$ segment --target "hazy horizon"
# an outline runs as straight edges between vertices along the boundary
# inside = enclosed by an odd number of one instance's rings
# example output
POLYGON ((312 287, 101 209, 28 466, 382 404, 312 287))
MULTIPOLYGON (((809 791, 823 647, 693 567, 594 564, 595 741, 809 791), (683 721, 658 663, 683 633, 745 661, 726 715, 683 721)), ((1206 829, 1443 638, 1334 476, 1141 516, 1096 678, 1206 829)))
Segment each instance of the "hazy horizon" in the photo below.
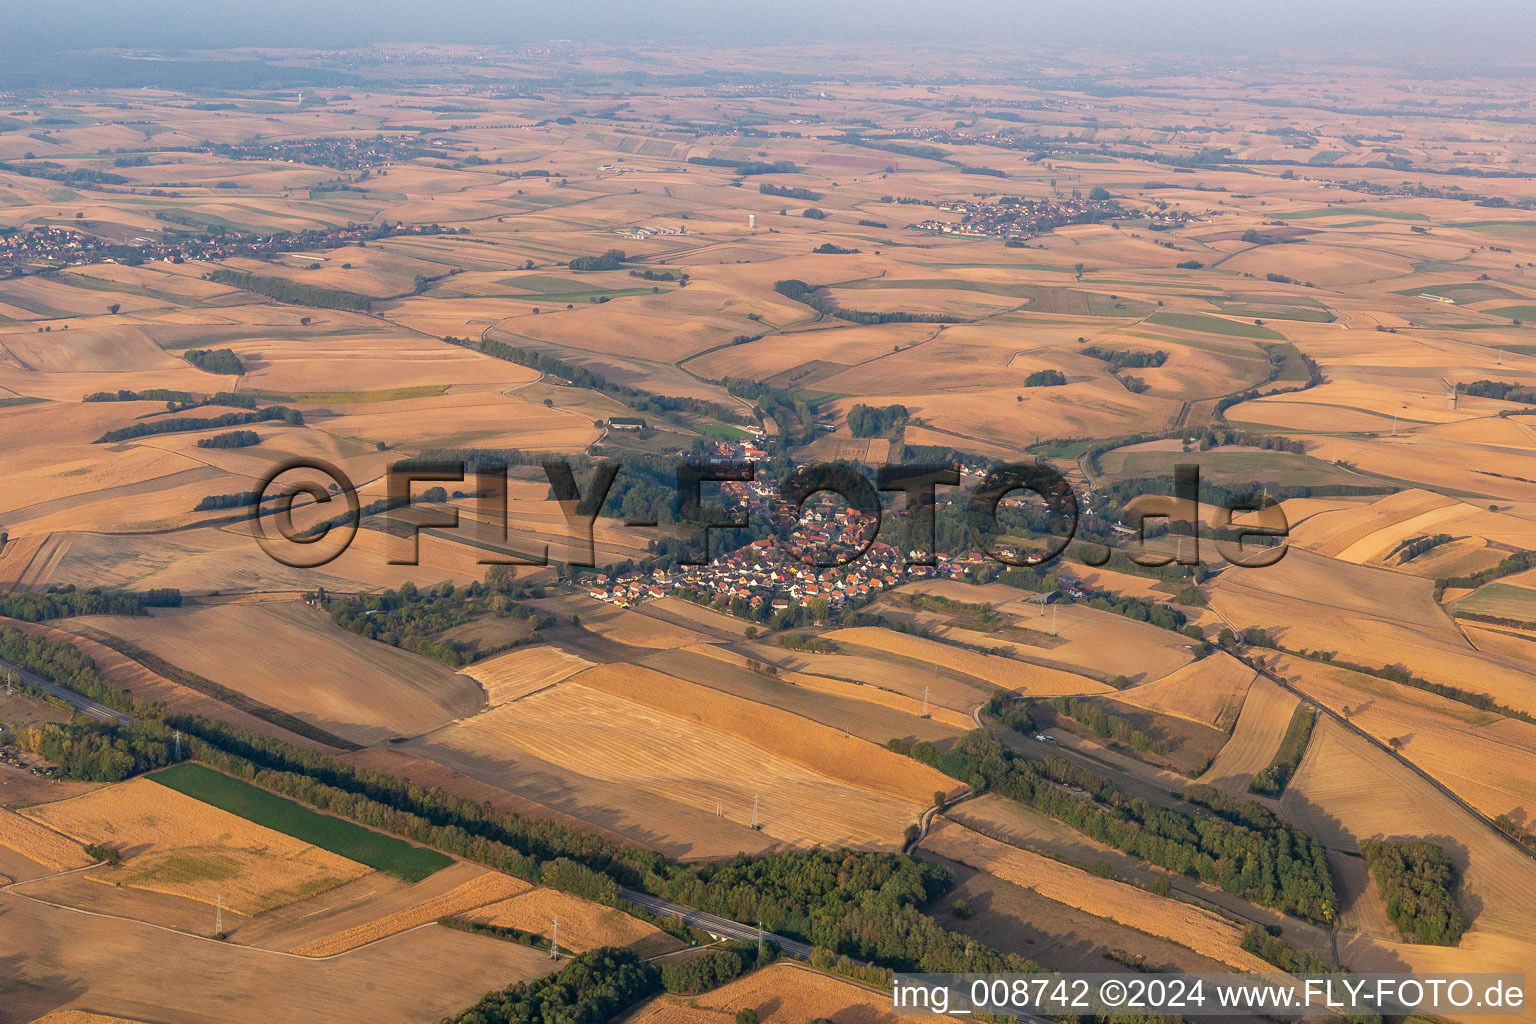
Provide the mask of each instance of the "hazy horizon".
POLYGON ((39 51, 91 48, 347 47, 400 42, 524 45, 558 39, 609 45, 626 42, 806 44, 868 41, 952 44, 970 42, 1026 46, 1097 47, 1130 53, 1179 52, 1234 55, 1301 47, 1330 51, 1365 51, 1387 60, 1397 54, 1424 53, 1446 60, 1530 57, 1529 33, 1511 30, 1529 22, 1530 8, 1520 0, 1454 4, 1443 0, 1365 0, 1352 4, 1307 0, 1289 3, 1219 2, 1212 0, 1089 0, 1070 6, 1013 0, 961 0, 940 6, 909 0, 785 0, 749 6, 690 0, 617 0, 555 5, 468 0, 451 6, 428 6, 396 0, 345 0, 319 5, 288 0, 272 0, 258 9, 228 1, 149 0, 132 4, 95 0, 62 0, 51 4, 33 3, 8 15, 6 36, 13 49, 39 51))

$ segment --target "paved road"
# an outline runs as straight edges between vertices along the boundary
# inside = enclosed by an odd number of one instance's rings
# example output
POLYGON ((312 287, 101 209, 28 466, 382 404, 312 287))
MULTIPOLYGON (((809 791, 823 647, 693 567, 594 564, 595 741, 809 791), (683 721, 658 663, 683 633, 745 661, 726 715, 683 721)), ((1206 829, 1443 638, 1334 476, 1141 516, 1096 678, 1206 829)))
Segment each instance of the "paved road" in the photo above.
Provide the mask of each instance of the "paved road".
MULTIPOLYGON (((621 889, 620 894, 626 899, 656 914, 680 919, 683 923, 708 932, 713 935, 734 940, 756 942, 759 936, 757 928, 667 901, 630 889, 621 889)), ((813 946, 764 931, 762 937, 779 945, 784 954, 803 961, 810 961, 813 946)))
POLYGON ((128 724, 134 721, 133 716, 116 711, 66 688, 57 685, 19 667, 0 660, 0 674, 7 670, 16 672, 24 682, 66 702, 84 714, 101 721, 116 724, 128 724))

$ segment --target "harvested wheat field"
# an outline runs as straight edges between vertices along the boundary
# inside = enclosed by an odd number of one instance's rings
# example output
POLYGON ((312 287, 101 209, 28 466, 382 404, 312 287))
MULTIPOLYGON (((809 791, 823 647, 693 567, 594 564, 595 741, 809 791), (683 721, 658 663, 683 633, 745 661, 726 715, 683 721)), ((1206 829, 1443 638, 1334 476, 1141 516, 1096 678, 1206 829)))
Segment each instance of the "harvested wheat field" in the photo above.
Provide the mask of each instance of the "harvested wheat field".
POLYGON ((367 745, 401 735, 414 735, 481 709, 485 698, 478 684, 439 662, 352 634, 334 625, 324 612, 295 601, 228 605, 162 610, 151 616, 83 618, 79 621, 110 632, 161 657, 180 668, 214 680, 346 738, 367 745))
POLYGON ((1107 699, 1111 701, 1185 719, 1224 730, 1230 729, 1238 718, 1256 673, 1228 654, 1216 653, 1154 681, 1122 691, 1107 699))
POLYGON ((1530 939, 1529 922, 1536 913, 1536 862, 1488 826, 1474 818, 1408 768, 1329 718, 1320 719, 1302 763, 1280 802, 1285 814, 1331 848, 1354 851, 1360 840, 1377 837, 1426 839, 1442 844, 1462 875, 1463 909, 1471 919, 1471 927, 1455 948, 1390 943, 1363 938, 1340 942, 1344 963, 1360 971, 1373 969, 1525 971, 1536 957, 1536 943, 1530 939))
MULTIPOLYGON (((603 669, 595 669, 560 684, 440 731, 422 742, 418 752, 465 772, 565 810, 560 787, 545 793, 537 762, 556 766, 597 783, 586 799, 609 804, 645 806, 651 796, 665 803, 646 807, 650 830, 665 835, 674 827, 687 830, 687 820, 670 821, 664 804, 675 803, 722 821, 750 826, 756 800, 763 834, 793 843, 870 847, 891 845, 919 810, 916 797, 905 800, 853 786, 840 777, 824 775, 762 749, 720 727, 714 715, 710 725, 581 683, 603 669), (519 755, 536 763, 524 766, 519 755)), ((897 756, 846 736, 846 765, 836 761, 830 766, 857 774, 863 769, 851 752, 864 749, 897 756)), ((704 694, 685 701, 697 713, 708 714, 708 700, 730 699, 700 687, 704 694)), ((657 675, 637 667, 625 667, 624 674, 657 675)), ((805 721, 807 733, 825 728, 805 721)), ((580 817, 592 812, 569 808, 580 817)), ((928 785, 928 801, 937 786, 928 785)))
MULTIPOLYGON (((696 996, 661 995, 622 1019, 624 1024, 734 1024, 738 1011, 753 1009, 760 1024, 799 1024, 822 1017, 839 1024, 893 1024, 902 1019, 890 1011, 890 996, 795 964, 781 962, 747 975, 710 992, 696 996)), ((964 1018, 947 1017, 938 1019, 957 1021, 964 1018)))
MULTIPOLYGON (((783 671, 776 676, 780 680, 834 696, 876 704, 911 715, 921 716, 925 714, 933 720, 962 729, 971 729, 975 724, 969 715, 929 702, 926 709, 922 701, 879 685, 845 680, 805 672, 783 671)), ((689 650, 744 668, 749 659, 723 647, 712 645, 696 645, 689 650)))
POLYGON ((589 605, 582 608, 580 615, 582 627, 608 639, 633 646, 652 649, 670 649, 690 646, 707 638, 689 629, 639 612, 608 605, 589 605))
POLYGON ((81 867, 94 863, 94 859, 87 854, 79 843, 37 822, 8 810, 0 809, 0 844, 47 868, 58 871, 81 867))
POLYGON ((775 653, 775 663, 782 668, 806 674, 874 685, 900 693, 911 699, 920 701, 926 690, 931 701, 954 710, 963 711, 985 701, 995 689, 978 679, 917 661, 848 646, 842 649, 849 653, 821 654, 788 651, 775 653))
POLYGON ((475 663, 461 673, 475 679, 486 691, 488 706, 493 707, 515 700, 560 681, 591 666, 591 662, 551 646, 541 645, 515 650, 475 663))
POLYGON ((682 942, 652 925, 612 907, 605 906, 556 890, 541 887, 507 899, 498 901, 458 915, 471 921, 522 930, 549 938, 553 933, 553 921, 558 918, 558 940, 561 951, 579 953, 602 946, 615 946, 633 949, 642 956, 654 956, 683 948, 682 942))
POLYGON ((951 668, 989 683, 1032 696, 1074 695, 1104 693, 1110 690, 1106 685, 1073 673, 1039 666, 1000 656, 983 655, 967 649, 877 627, 855 627, 830 631, 826 636, 834 641, 892 653, 951 668))
POLYGON ((573 678, 577 683, 738 738, 830 778, 904 800, 928 802, 936 790, 955 790, 956 781, 929 767, 864 740, 792 713, 637 666, 599 666, 573 678))
POLYGON ((1517 822, 1530 822, 1536 813, 1536 725, 1474 708, 1438 695, 1340 668, 1282 656, 1278 668, 1316 703, 1340 713, 1350 708, 1349 721, 1382 743, 1395 744, 1399 752, 1490 818, 1507 813, 1517 822))
POLYGON ((1043 856, 989 838, 947 819, 932 830, 922 843, 924 849, 978 869, 1056 901, 1143 932, 1156 935, 1240 970, 1262 972, 1273 969, 1265 962, 1241 948, 1242 927, 1209 911, 1156 895, 1129 884, 1102 877, 1043 856))
POLYGON ((311 896, 369 873, 365 866, 258 825, 143 777, 74 798, 29 809, 26 815, 83 843, 93 843, 116 849, 123 858, 120 865, 91 872, 96 881, 182 896, 212 905, 221 896, 225 908, 248 917, 311 896))
POLYGON ((66 1009, 54 1011, 34 1020, 31 1024, 144 1024, 144 1022, 124 1017, 104 1015, 81 1010, 66 1009))
POLYGON ((333 956, 422 925, 434 922, 441 917, 454 915, 528 891, 532 887, 527 883, 499 872, 487 871, 448 891, 409 908, 301 945, 289 951, 298 955, 319 958, 333 956))
POLYGON ((439 928, 425 929, 327 961, 306 961, 121 920, 89 916, 19 898, 1 896, 6 927, 0 930, 0 961, 8 964, 7 991, 0 1017, 25 1021, 72 1004, 100 1013, 161 1024, 263 1024, 319 1020, 434 1021, 463 1008, 470 995, 548 974, 555 965, 539 950, 439 928), (217 979, 218 984, 189 984, 189 979, 217 979))
POLYGON ((1199 781, 1245 796, 1255 774, 1270 764, 1282 743, 1292 715, 1299 701, 1295 696, 1269 680, 1259 676, 1252 681, 1230 737, 1199 781))

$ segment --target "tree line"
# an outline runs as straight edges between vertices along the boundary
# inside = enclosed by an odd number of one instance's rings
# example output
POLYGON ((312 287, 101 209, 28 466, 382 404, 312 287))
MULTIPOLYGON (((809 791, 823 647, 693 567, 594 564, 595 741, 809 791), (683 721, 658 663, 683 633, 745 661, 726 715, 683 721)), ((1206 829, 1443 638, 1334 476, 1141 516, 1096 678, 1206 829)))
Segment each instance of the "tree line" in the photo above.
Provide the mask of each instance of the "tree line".
POLYGON ((58 766, 68 778, 96 782, 118 782, 137 774, 163 767, 173 762, 174 748, 170 732, 159 720, 147 719, 125 726, 114 727, 101 723, 46 723, 24 729, 19 740, 23 747, 58 766))
POLYGON ((1107 349, 1093 344, 1080 350, 1081 354, 1110 363, 1111 370, 1131 368, 1161 367, 1167 360, 1169 354, 1161 349, 1153 352, 1107 349))
POLYGON ((114 443, 135 438, 155 435, 212 429, 279 420, 289 425, 304 425, 302 414, 297 410, 275 404, 253 412, 224 414, 214 417, 177 417, 154 421, 142 421, 131 426, 109 430, 93 443, 114 443))
POLYGON ((371 300, 366 296, 351 292, 295 282, 281 277, 262 276, 218 267, 207 276, 209 280, 268 297, 283 303, 321 308, 355 311, 366 311, 371 308, 371 300))
POLYGON ((867 325, 897 323, 966 323, 966 318, 947 314, 914 313, 903 311, 877 312, 854 310, 840 306, 819 294, 819 286, 812 286, 801 280, 790 279, 775 282, 774 288, 779 294, 808 306, 820 313, 853 323, 867 325))
POLYGON ((1213 883, 1252 902, 1322 924, 1334 914, 1335 892, 1323 845, 1250 800, 1238 800, 1207 787, 1195 787, 1181 795, 1210 813, 1199 816, 1170 808, 1161 808, 1121 790, 1107 779, 1054 755, 1036 760, 1014 753, 986 732, 972 732, 943 754, 925 741, 907 747, 904 741, 892 741, 892 747, 971 785, 976 791, 993 791, 1056 818, 1088 836, 1158 866, 1213 883))
POLYGON ((1422 536, 1402 541, 1387 555, 1398 554, 1398 564, 1404 564, 1421 554, 1453 540, 1452 534, 1440 533, 1429 536, 1422 536))
POLYGON ((746 422, 737 411, 712 402, 689 397, 665 396, 614 383, 578 365, 541 353, 519 348, 489 339, 483 340, 476 345, 466 339, 447 337, 445 341, 478 348, 482 353, 570 381, 573 386, 608 393, 638 411, 661 415, 677 412, 686 412, 709 417, 730 423, 746 422))
POLYGON ((642 962, 634 951, 603 946, 574 957, 562 969, 534 981, 517 983, 503 990, 489 993, 461 1013, 444 1019, 444 1024, 605 1024, 629 1008, 662 990, 661 972, 653 965, 642 962))
POLYGON ((260 437, 255 431, 247 430, 238 430, 198 439, 195 447, 207 449, 224 449, 241 448, 255 446, 260 443, 260 437))
POLYGON ((521 878, 536 864, 562 858, 624 884, 639 885, 646 876, 662 871, 665 863, 661 854, 630 844, 613 841, 554 822, 528 817, 461 798, 434 787, 425 787, 395 776, 360 768, 325 753, 296 747, 273 738, 241 730, 222 722, 185 715, 169 716, 167 723, 197 738, 196 755, 214 767, 235 766, 235 773, 247 778, 264 771, 291 778, 284 784, 298 789, 313 784, 367 802, 356 806, 374 816, 397 810, 421 822, 411 826, 420 833, 407 836, 447 850, 439 838, 470 849, 478 843, 493 843, 524 859, 521 878))
POLYGON ((824 194, 806 188, 795 186, 782 186, 769 183, 763 183, 758 186, 761 194, 807 201, 815 201, 824 198, 824 194))
POLYGON ((855 958, 898 971, 1017 971, 1032 966, 1016 955, 999 953, 943 928, 921 909, 952 886, 952 878, 946 868, 901 854, 819 849, 751 856, 742 853, 729 860, 675 868, 658 893, 664 898, 739 921, 761 922, 765 929, 810 943, 837 957, 855 958))
POLYGON ((1486 380, 1478 380, 1462 386, 1462 393, 1472 397, 1483 397, 1526 404, 1536 404, 1536 387, 1500 381, 1486 380))
POLYGON ((1270 764, 1256 774, 1250 785, 1250 790, 1255 793, 1274 798, 1280 797, 1297 768, 1306 749, 1317 718, 1317 709, 1308 704, 1301 704, 1294 711, 1279 749, 1270 764))
POLYGON ((220 391, 210 395, 199 396, 190 392, 166 389, 147 389, 140 391, 121 389, 115 392, 94 392, 83 397, 84 402, 101 402, 158 401, 165 402, 168 409, 173 411, 209 405, 227 406, 235 408, 254 409, 258 406, 255 394, 227 392, 220 391))
POLYGON ((70 584, 62 587, 51 587, 44 593, 28 593, 13 591, 0 593, 0 616, 30 622, 87 615, 139 615, 148 607, 180 607, 182 600, 179 588, 158 588, 145 591, 107 590, 97 587, 81 590, 70 584))
POLYGON ((583 256, 572 258, 568 263, 568 268, 573 271, 580 272, 610 271, 620 269, 626 258, 625 254, 622 250, 612 249, 600 255, 594 256, 583 256))
POLYGON ((1063 386, 1067 383, 1067 379, 1061 371, 1056 369, 1044 369, 1030 373, 1021 384, 1026 388, 1063 386))
POLYGON ((52 640, 39 634, 27 633, 12 627, 0 626, 0 660, 91 698, 108 707, 127 712, 135 710, 130 697, 103 677, 97 669, 93 660, 71 644, 52 640))
MULTIPOLYGON (((1339 965, 1321 957, 1310 949, 1298 949, 1291 946, 1278 936, 1257 925, 1250 925, 1245 928, 1241 943, 1243 949, 1274 965, 1287 974, 1333 974, 1346 975, 1350 973, 1339 965)), ((1347 1024, 1381 1024, 1383 1018, 1378 1014, 1355 1012, 1342 1015, 1347 1024)))
POLYGON ((1107 712, 1094 701, 1066 696, 1058 696, 1051 701, 1054 710, 1086 726, 1098 737, 1128 743, 1137 750, 1143 752, 1161 752, 1161 746, 1152 738, 1134 727, 1130 721, 1120 716, 1107 712))

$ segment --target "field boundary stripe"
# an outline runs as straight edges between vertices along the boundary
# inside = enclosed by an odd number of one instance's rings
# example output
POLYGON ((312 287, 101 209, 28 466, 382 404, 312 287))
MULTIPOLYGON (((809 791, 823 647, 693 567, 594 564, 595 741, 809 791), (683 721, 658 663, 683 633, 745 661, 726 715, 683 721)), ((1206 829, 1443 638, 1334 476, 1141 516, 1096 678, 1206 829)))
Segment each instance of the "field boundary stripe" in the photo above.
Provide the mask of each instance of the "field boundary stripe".
POLYGON ((145 775, 148 780, 254 823, 413 884, 455 863, 449 855, 327 812, 196 762, 183 762, 145 775))

